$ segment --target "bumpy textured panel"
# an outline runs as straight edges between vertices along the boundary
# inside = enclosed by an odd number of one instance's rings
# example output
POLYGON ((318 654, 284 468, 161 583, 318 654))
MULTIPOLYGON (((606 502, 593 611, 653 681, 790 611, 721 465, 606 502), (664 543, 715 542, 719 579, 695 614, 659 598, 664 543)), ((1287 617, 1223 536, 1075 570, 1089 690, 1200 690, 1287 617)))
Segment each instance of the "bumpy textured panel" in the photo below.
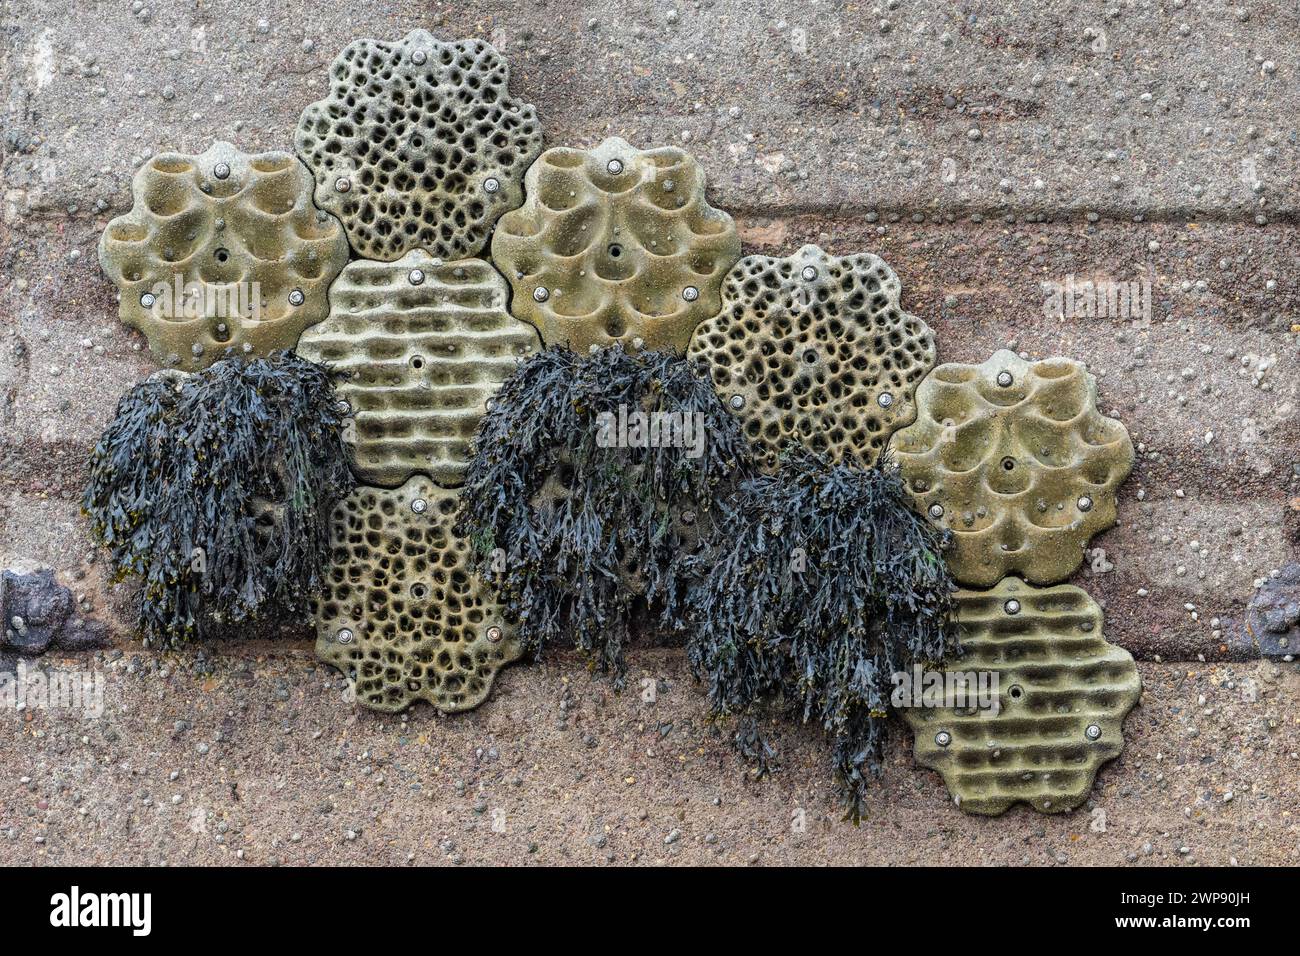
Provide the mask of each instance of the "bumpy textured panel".
POLYGON ((696 325, 719 311, 721 280, 740 256, 740 243, 731 217, 707 205, 703 169, 692 156, 673 146, 642 151, 617 138, 609 138, 592 151, 556 147, 544 153, 526 173, 526 204, 500 218, 492 243, 493 260, 513 286, 512 313, 538 328, 546 345, 564 344, 579 352, 618 341, 683 352, 696 325))
POLYGON ((523 174, 542 149, 542 132, 533 107, 509 95, 509 66, 491 45, 476 39, 442 43, 421 29, 394 43, 365 39, 354 41, 335 59, 330 72, 330 96, 305 108, 296 133, 296 149, 316 177, 316 202, 342 219, 353 248, 362 257, 390 262, 417 247, 448 260, 477 255, 484 247, 497 217, 521 203, 523 174))
POLYGON ((332 521, 333 561, 323 593, 315 603, 318 657, 354 676, 358 701, 373 709, 390 712, 402 711, 415 700, 425 700, 444 713, 476 708, 488 695, 499 668, 521 657, 522 650, 489 590, 471 571, 470 543, 451 534, 458 496, 418 475, 396 490, 360 486, 336 508, 332 521))
POLYGON ((330 317, 303 333, 298 354, 313 361, 327 363, 345 374, 337 390, 354 412, 353 442, 355 470, 368 483, 395 487, 417 472, 428 474, 444 486, 461 484, 468 463, 470 442, 490 396, 514 369, 518 358, 532 354, 540 344, 535 330, 506 312, 507 284, 489 264, 476 258, 444 264, 418 249, 391 264, 358 259, 348 265, 330 290, 330 317))
POLYGON ((226 142, 217 142, 201 155, 159 154, 139 169, 133 180, 133 208, 110 222, 100 240, 99 263, 120 290, 120 320, 144 333, 156 358, 165 365, 192 371, 208 367, 232 348, 243 354, 266 355, 277 349, 292 349, 302 331, 328 314, 327 288, 348 260, 348 245, 340 222, 313 206, 311 177, 301 163, 287 152, 244 154, 226 142))
POLYGON ((900 281, 887 264, 870 253, 836 258, 809 244, 787 259, 752 255, 738 262, 722 285, 722 311, 696 328, 688 354, 706 370, 720 396, 741 420, 765 470, 774 471, 779 452, 786 443, 794 440, 837 461, 851 455, 866 464, 874 463, 891 432, 916 418, 913 391, 935 362, 934 336, 926 323, 900 309, 900 281))
POLYGON ((993 816, 1022 801, 1042 812, 1066 812, 1085 801, 1101 765, 1118 756, 1123 748, 1122 723, 1141 695, 1141 681, 1130 653, 1105 641, 1101 609, 1084 591, 1068 584, 1039 589, 1009 577, 988 592, 958 591, 957 604, 964 656, 947 665, 952 673, 996 672, 998 693, 989 709, 923 707, 899 708, 915 734, 915 759, 921 765, 939 772, 954 800, 965 811, 993 816))
POLYGON ((1062 580, 1079 568, 1088 539, 1116 522, 1116 490, 1132 469, 1133 446, 1122 422, 1102 416, 1096 406, 1096 382, 1080 363, 1060 357, 1031 363, 1004 349, 981 365, 942 364, 917 389, 917 421, 894 434, 891 444, 906 483, 919 508, 955 533, 948 560, 955 577, 964 584, 987 587, 1011 572, 1041 585, 1062 580))

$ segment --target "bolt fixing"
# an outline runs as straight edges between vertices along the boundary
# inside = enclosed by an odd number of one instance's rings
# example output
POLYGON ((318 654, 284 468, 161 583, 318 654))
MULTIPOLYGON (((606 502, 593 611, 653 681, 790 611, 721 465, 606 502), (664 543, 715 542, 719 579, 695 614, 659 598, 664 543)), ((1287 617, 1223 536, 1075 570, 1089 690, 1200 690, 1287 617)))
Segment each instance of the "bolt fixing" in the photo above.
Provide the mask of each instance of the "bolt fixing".
POLYGON ((1086 728, 1085 733, 1086 737, 1090 740, 1096 740, 1100 738, 1102 731, 1099 725, 1091 724, 1086 728))
POLYGON ((622 161, 618 159, 611 159, 607 164, 607 171, 613 175, 618 175, 622 173, 624 169, 624 165, 622 161))
POLYGON ((413 512, 417 514, 423 514, 427 509, 427 502, 421 498, 416 498, 411 502, 410 507, 413 512))
POLYGON ((338 643, 343 644, 350 644, 354 638, 353 630, 346 628, 342 628, 337 632, 336 637, 338 643))
POLYGON ((289 294, 287 299, 292 306, 299 306, 303 304, 305 300, 305 296, 301 289, 294 288, 289 294))
POLYGON ((1003 371, 998 374, 996 379, 997 383, 1000 387, 1010 387, 1014 382, 1014 376, 1008 371, 1003 371))
POLYGON ((811 281, 817 278, 818 274, 818 270, 810 265, 804 267, 801 271, 802 278, 806 281, 811 281))
POLYGON ((425 280, 425 273, 420 269, 412 269, 408 275, 408 279, 411 285, 421 285, 425 280))
POLYGON ((1009 599, 1004 604, 1004 611, 1009 615, 1017 615, 1021 610, 1021 605, 1019 601, 1015 599, 1009 599))
POLYGON ((699 297, 699 289, 693 286, 687 286, 683 291, 682 295, 685 301, 690 302, 696 301, 699 297))
POLYGON ((883 408, 887 408, 891 407, 894 401, 894 398, 890 392, 882 392, 877 398, 878 404, 883 408))
POLYGON ((943 747, 949 746, 952 740, 951 734, 947 731, 939 731, 935 736, 935 741, 938 746, 943 747))
POLYGON ((533 297, 535 301, 540 303, 548 300, 550 296, 549 290, 544 287, 539 286, 533 290, 533 297))
POLYGON ((214 177, 219 180, 226 180, 230 175, 231 171, 230 166, 226 163, 222 162, 215 165, 213 172, 214 177))

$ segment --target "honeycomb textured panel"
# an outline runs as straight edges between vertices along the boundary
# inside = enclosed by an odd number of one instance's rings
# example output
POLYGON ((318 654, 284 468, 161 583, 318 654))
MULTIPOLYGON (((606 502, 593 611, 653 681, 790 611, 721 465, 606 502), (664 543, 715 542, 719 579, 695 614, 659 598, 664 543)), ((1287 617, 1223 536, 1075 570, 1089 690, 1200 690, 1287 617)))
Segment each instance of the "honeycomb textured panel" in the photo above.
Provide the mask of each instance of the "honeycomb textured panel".
POLYGON ((417 247, 449 260, 477 255, 485 246, 497 217, 522 202, 522 175, 542 149, 542 133, 534 107, 510 96, 508 65, 492 46, 476 39, 442 43, 421 29, 394 43, 361 38, 347 46, 331 65, 329 97, 308 106, 300 117, 295 147, 316 178, 316 203, 341 218, 353 248, 361 257, 391 262, 417 247))
POLYGON ((120 290, 120 320, 144 333, 156 358, 164 365, 190 371, 203 369, 224 356, 227 349, 264 356, 277 349, 292 349, 304 328, 324 318, 328 311, 327 288, 348 260, 348 243, 339 221, 313 206, 311 178, 301 163, 287 152, 244 154, 226 142, 216 142, 202 155, 160 154, 151 159, 133 176, 133 209, 109 223, 99 244, 100 265, 120 290))
POLYGON ((683 352, 696 325, 719 311, 721 280, 740 257, 740 242, 731 216, 707 205, 703 169, 692 156, 673 146, 640 151, 619 138, 609 138, 590 152, 566 147, 550 149, 527 171, 525 205, 501 217, 492 241, 493 260, 513 286, 512 313, 538 328, 546 345, 566 345, 578 352, 620 341, 683 352))
POLYGON ((475 258, 444 264, 418 249, 392 264, 359 259, 349 264, 331 287, 329 318, 304 333, 297 352, 312 361, 327 363, 344 374, 336 389, 353 411, 354 470, 368 483, 396 487, 416 473, 426 473, 444 487, 461 484, 469 460, 469 445, 489 397, 515 368, 517 359, 535 351, 540 346, 536 330, 507 313, 507 284, 489 264, 475 258))
POLYGON ((988 671, 997 674, 997 692, 988 708, 900 707, 900 711, 915 733, 914 758, 921 765, 939 772, 955 802, 965 811, 994 816, 1023 801, 1041 812, 1064 812, 1079 806, 1088 796, 1100 766, 1122 753, 1122 721, 1140 697, 1141 682, 1131 654, 1103 639, 1101 608, 1082 590, 1069 584, 1039 589, 1009 577, 987 592, 959 591, 956 596, 964 656, 948 664, 950 676, 988 671))
POLYGON ((839 462, 849 455, 868 465, 874 462, 892 431, 915 419, 914 390, 935 362, 933 334, 925 322, 901 310, 899 279, 885 262, 870 253, 836 258, 809 244, 787 259, 752 255, 740 261, 723 281, 721 312, 695 329, 688 354, 709 376, 727 407, 740 418, 765 470, 774 471, 780 449, 794 440, 839 462))
POLYGON ((1116 490, 1132 469, 1133 447, 1124 424, 1097 411, 1095 381, 1081 363, 1059 357, 1030 363, 1004 349, 981 365, 942 364, 916 390, 917 421, 894 434, 891 446, 917 507, 954 532, 947 558, 954 576, 964 584, 988 587, 1010 572, 1040 585, 1064 580, 1080 566, 1088 539, 1116 523, 1116 490))
POLYGON ((458 501, 456 493, 436 487, 427 477, 416 476, 397 490, 360 486, 337 507, 332 517, 332 562, 323 592, 316 601, 317 653, 322 660, 354 676, 357 701, 378 711, 397 712, 422 699, 444 712, 469 710, 486 700, 498 670, 523 654, 512 626, 506 623, 489 589, 472 573, 470 544, 451 533, 458 501))

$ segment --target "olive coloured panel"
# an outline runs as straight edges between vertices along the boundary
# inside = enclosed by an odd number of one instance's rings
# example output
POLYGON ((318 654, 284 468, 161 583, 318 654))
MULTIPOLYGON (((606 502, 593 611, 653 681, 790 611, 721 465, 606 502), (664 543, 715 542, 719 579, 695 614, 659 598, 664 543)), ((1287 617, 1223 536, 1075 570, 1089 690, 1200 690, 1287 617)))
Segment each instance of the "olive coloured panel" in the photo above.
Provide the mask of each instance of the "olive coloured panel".
MULTIPOLYGON (((997 689, 987 710, 978 706, 900 708, 915 735, 914 752, 918 764, 939 772, 955 802, 966 812, 996 816, 1021 801, 1041 812, 1064 812, 1079 806, 1089 794, 1100 766, 1122 753, 1124 718, 1140 698, 1141 681, 1130 653, 1105 641, 1101 609, 1083 590, 1067 584, 1038 589, 1010 576, 988 592, 958 591, 956 599, 964 655, 948 665, 949 670, 968 676, 968 687, 979 687, 979 671, 997 675, 997 689)), ((949 699, 948 704, 972 704, 949 699)))
POLYGON ((165 366, 190 371, 204 369, 233 349, 239 354, 265 356, 276 349, 292 349, 303 330, 328 314, 327 288, 348 260, 348 246, 340 222, 312 205, 310 174, 294 156, 281 152, 246 155, 228 143, 217 142, 201 155, 159 154, 144 164, 133 177, 133 209, 109 223, 99 244, 100 263, 120 292, 119 316, 124 323, 143 332, 156 359, 165 366))
POLYGON ((892 431, 915 419, 913 392, 935 361, 934 335, 924 322, 900 309, 900 281, 884 261, 868 253, 835 258, 810 244, 786 259, 752 255, 740 261, 724 279, 721 313, 699 325, 691 341, 689 355, 710 378, 727 407, 740 419, 765 471, 774 471, 781 448, 796 441, 839 462, 850 457, 865 465, 873 464, 892 431))
POLYGON ((375 710, 399 712, 416 700, 425 700, 443 712, 471 710, 487 698, 499 668, 521 657, 522 650, 489 590, 472 572, 470 544, 452 533, 458 496, 417 475, 397 490, 360 486, 337 507, 332 518, 331 539, 333 558, 323 592, 315 603, 318 657, 354 677, 358 701, 375 710))
POLYGON ((1116 491, 1131 470, 1134 450, 1124 424, 1097 411, 1095 381, 1082 364, 1062 357, 1030 362, 1005 349, 980 365, 945 364, 934 369, 917 390, 917 421, 894 434, 891 445, 909 491, 920 509, 954 533, 947 557, 954 576, 964 584, 987 587, 1011 572, 1039 585, 1061 581, 1078 569, 1089 538, 1116 523, 1116 491))
POLYGON ((306 359, 326 363, 341 373, 336 390, 353 413, 352 442, 355 469, 364 482, 395 487, 416 473, 428 474, 444 487, 461 484, 468 464, 470 444, 488 399, 514 370, 518 360, 535 352, 539 345, 536 330, 506 312, 507 284, 485 261, 474 259, 443 263, 416 249, 393 264, 358 259, 348 265, 330 290, 331 315, 303 335, 297 351, 306 359))
POLYGON ((579 352, 620 342, 636 347, 684 351, 696 326, 720 308, 719 289, 724 275, 740 257, 740 245, 732 217, 707 205, 703 169, 692 156, 672 146, 642 151, 615 137, 589 151, 567 148, 548 149, 526 173, 526 204, 502 217, 491 242, 493 260, 513 286, 512 314, 538 328, 546 345, 566 345, 579 352))
POLYGON ((418 29, 395 43, 360 38, 344 49, 331 66, 329 97, 309 105, 301 115, 295 141, 297 151, 316 178, 316 203, 341 218, 353 249, 363 258, 391 261, 418 247, 448 260, 477 255, 484 249, 496 218, 522 201, 522 175, 542 149, 542 133, 534 108, 510 95, 508 65, 492 46, 476 39, 445 43, 418 29))

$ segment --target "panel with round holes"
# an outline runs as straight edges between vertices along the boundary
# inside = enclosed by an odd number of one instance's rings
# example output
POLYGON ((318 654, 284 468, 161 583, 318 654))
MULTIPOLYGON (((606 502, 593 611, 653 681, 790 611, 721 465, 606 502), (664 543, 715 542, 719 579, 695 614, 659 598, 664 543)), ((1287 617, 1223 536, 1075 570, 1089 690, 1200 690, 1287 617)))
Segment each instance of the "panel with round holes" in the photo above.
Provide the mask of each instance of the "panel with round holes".
POLYGON ((394 43, 359 38, 344 49, 331 66, 329 96, 305 108, 296 133, 296 149, 316 178, 316 202, 341 218, 353 248, 362 257, 390 262, 417 247, 448 260, 481 253, 498 217, 521 202, 523 173, 542 149, 542 133, 534 108, 509 94, 509 66, 491 45, 476 39, 442 43, 421 29, 394 43))
POLYGON ((960 582, 975 586, 989 586, 1010 572, 1038 584, 1064 580, 1080 566, 1088 539, 1116 523, 1116 490, 1132 469, 1134 448, 1122 422, 1101 415, 1096 406, 1096 382, 1081 363, 1059 357, 1031 363, 1004 349, 980 365, 947 364, 936 367, 917 389, 917 421, 894 434, 891 446, 916 506, 954 533, 947 557, 952 572, 960 582))
POLYGON ((226 142, 216 142, 201 155, 163 153, 148 160, 133 177, 133 209, 109 223, 99 242, 100 265, 120 290, 119 316, 124 323, 143 332, 155 357, 165 366, 192 371, 207 367, 233 349, 240 354, 266 355, 277 349, 292 349, 303 329, 326 316, 328 286, 348 260, 348 245, 340 222, 312 205, 311 177, 296 157, 279 151, 247 155, 226 142))
POLYGON ((869 253, 835 257, 810 244, 786 259, 752 255, 740 261, 723 280, 721 312, 696 328, 688 354, 708 374, 724 403, 740 418, 765 470, 774 471, 780 450, 789 441, 799 442, 838 461, 850 456, 868 465, 875 461, 892 431, 914 420, 913 391, 935 361, 933 334, 924 322, 900 309, 900 282, 886 263, 869 253))
POLYGON ((492 241, 493 260, 513 286, 512 313, 537 327, 546 345, 566 345, 578 352, 619 342, 683 352, 696 325, 718 311, 721 279, 740 256, 740 243, 731 217, 706 203, 704 171, 692 156, 672 146, 642 151, 617 138, 609 138, 590 152, 571 148, 550 148, 527 170, 525 205, 501 217, 492 241))
POLYGON ((988 592, 960 591, 956 594, 963 655, 948 664, 952 686, 964 677, 966 687, 978 691, 981 673, 996 675, 996 691, 986 699, 944 700, 957 706, 899 708, 915 734, 914 751, 916 763, 939 772, 955 802, 966 812, 996 816, 1021 801, 1041 812, 1066 812, 1086 800, 1100 766, 1120 755, 1123 748, 1122 723, 1141 695, 1141 680, 1130 653, 1104 640, 1101 608, 1082 590, 1069 584, 1039 589, 1010 576, 988 592))
POLYGON ((427 473, 445 487, 462 483, 468 462, 470 442, 490 396, 516 367, 517 360, 535 352, 540 344, 535 330, 506 312, 507 284, 488 263, 474 258, 445 264, 417 249, 392 264, 359 259, 348 264, 330 290, 331 312, 327 319, 305 332, 298 346, 300 356, 328 364, 343 374, 336 390, 353 412, 352 444, 355 470, 364 481, 385 486, 396 486, 417 472, 427 473))
POLYGON ((358 701, 373 709, 390 712, 402 711, 415 700, 425 700, 444 713, 476 708, 488 695, 499 668, 521 657, 522 649, 487 587, 472 572, 470 544, 452 534, 458 496, 417 475, 397 490, 360 486, 333 512, 331 530, 332 562, 323 591, 314 603, 318 657, 353 676, 358 701))

